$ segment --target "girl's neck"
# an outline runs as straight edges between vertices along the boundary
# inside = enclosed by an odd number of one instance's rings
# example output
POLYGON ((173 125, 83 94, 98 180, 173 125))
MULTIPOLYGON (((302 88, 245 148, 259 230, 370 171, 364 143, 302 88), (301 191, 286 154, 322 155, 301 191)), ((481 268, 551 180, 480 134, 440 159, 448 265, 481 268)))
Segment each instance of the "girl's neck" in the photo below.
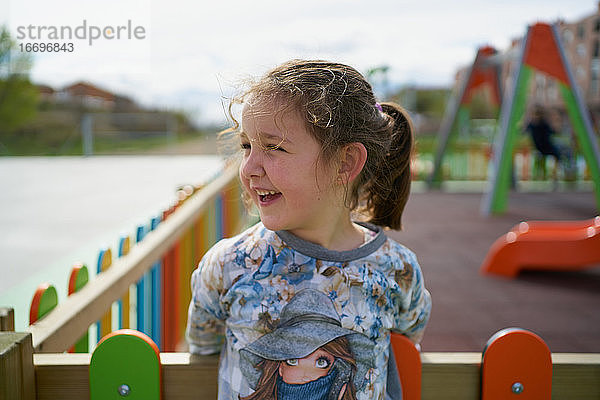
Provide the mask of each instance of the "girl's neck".
POLYGON ((290 232, 299 237, 305 240, 319 245, 329 250, 342 251, 348 251, 360 247, 364 241, 364 233, 351 221, 349 213, 333 223, 323 224, 312 229, 292 230, 290 232))

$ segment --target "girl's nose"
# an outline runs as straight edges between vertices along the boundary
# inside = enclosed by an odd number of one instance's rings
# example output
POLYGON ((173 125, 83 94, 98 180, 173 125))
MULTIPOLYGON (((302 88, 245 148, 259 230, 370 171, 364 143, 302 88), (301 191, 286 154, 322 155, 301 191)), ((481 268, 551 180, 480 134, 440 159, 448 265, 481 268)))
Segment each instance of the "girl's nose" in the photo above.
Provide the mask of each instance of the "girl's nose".
POLYGON ((304 370, 302 374, 301 381, 305 383, 313 381, 319 378, 317 377, 319 376, 315 375, 315 372, 313 371, 304 370))
POLYGON ((240 167, 240 171, 243 177, 247 178, 254 177, 258 177, 264 175, 264 172, 262 156, 262 152, 254 149, 251 149, 248 155, 245 155, 241 163, 240 167))

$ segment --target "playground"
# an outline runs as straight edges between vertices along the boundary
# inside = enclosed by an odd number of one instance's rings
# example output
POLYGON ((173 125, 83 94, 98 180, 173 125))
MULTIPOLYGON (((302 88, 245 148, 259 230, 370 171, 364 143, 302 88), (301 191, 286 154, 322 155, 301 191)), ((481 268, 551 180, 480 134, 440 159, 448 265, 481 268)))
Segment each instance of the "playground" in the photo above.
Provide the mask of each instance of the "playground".
MULTIPOLYGON (((553 351, 597 353, 600 349, 597 339, 600 333, 600 316, 596 311, 600 305, 600 219, 596 218, 600 205, 600 155, 596 133, 555 27, 540 22, 530 26, 520 46, 514 65, 511 85, 502 85, 500 66, 496 59, 497 51, 489 46, 478 49, 476 56, 448 103, 438 136, 438 144, 428 182, 430 189, 439 185, 445 174, 443 164, 448 143, 462 121, 469 118, 470 103, 475 93, 487 88, 490 102, 498 109, 498 128, 490 154, 487 187, 482 194, 454 193, 434 191, 413 194, 407 206, 406 232, 398 232, 391 235, 417 251, 433 295, 433 315, 422 347, 432 351, 470 351, 483 346, 494 326, 526 326, 542 335, 553 351), (578 150, 594 185, 593 194, 572 191, 557 192, 556 174, 553 191, 538 193, 515 190, 531 176, 546 176, 546 149, 532 156, 517 146, 527 110, 534 108, 530 84, 535 73, 543 73, 558 85, 578 150), (541 163, 542 171, 532 171, 541 163)), ((481 158, 470 156, 464 164, 469 171, 483 171, 481 158)))

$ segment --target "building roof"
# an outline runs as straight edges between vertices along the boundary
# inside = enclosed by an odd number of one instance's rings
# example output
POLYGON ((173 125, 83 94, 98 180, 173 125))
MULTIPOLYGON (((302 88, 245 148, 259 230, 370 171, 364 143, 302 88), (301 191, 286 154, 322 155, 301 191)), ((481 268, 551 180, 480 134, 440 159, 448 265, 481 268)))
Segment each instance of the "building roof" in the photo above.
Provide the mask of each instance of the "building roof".
POLYGON ((103 99, 107 101, 114 101, 116 96, 112 93, 108 91, 99 88, 91 84, 84 82, 78 82, 61 89, 65 92, 72 96, 77 97, 89 96, 103 99))
POLYGON ((51 87, 47 85, 39 84, 38 84, 34 86, 36 86, 40 94, 49 95, 51 95, 55 93, 56 91, 51 87))

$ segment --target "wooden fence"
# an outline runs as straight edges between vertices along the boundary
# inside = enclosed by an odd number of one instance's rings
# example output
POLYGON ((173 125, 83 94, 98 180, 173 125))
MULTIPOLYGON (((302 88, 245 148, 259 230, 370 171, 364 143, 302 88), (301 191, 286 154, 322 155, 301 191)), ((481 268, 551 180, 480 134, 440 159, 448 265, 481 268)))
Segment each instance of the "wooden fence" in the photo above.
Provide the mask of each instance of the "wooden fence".
MULTIPOLYGON (((410 360, 399 366, 400 374, 411 379, 407 382, 403 380, 403 389, 412 391, 404 393, 404 400, 434 399, 457 400, 533 399, 538 400, 594 400, 600 398, 600 354, 551 354, 541 340, 533 340, 520 329, 506 334, 501 332, 493 336, 484 352, 454 353, 419 353, 405 344, 395 349, 396 359, 410 360), (406 351, 410 357, 397 356, 406 351)), ((124 389, 129 398, 148 400, 217 399, 218 356, 194 356, 187 353, 159 353, 148 346, 147 353, 156 354, 155 365, 145 379, 130 374, 133 365, 141 365, 132 353, 130 344, 118 346, 111 356, 103 357, 105 363, 95 362, 96 353, 64 354, 33 353, 31 333, 18 333, 0 332, 0 400, 70 400, 92 398, 121 398, 120 392, 124 389), (153 385, 156 396, 136 396, 141 382, 144 387, 153 385), (106 393, 107 389, 112 396, 99 397, 95 392, 106 393), (110 373, 98 373, 95 368, 109 369, 110 373)))
MULTIPOLYGON (((191 273, 206 250, 220 238, 233 235, 240 230, 246 218, 235 168, 229 168, 203 188, 185 188, 179 191, 176 203, 158 218, 152 218, 148 227, 139 227, 135 238, 136 244, 130 247, 128 237, 121 238, 118 258, 113 259, 111 248, 103 249, 99 252, 97 267, 98 273, 93 281, 82 285, 62 303, 56 304, 55 296, 44 296, 44 290, 56 290, 50 285, 43 283, 39 297, 52 299, 37 319, 33 318, 29 330, 33 335, 33 345, 36 353, 65 351, 87 332, 89 327, 97 322, 98 339, 115 330, 123 328, 134 328, 148 335, 164 351, 174 351, 183 338, 187 317, 187 309, 191 298, 190 279, 191 273), (118 316, 112 316, 112 309, 117 309, 118 316)), ((77 273, 81 272, 81 266, 77 265, 77 273)))

